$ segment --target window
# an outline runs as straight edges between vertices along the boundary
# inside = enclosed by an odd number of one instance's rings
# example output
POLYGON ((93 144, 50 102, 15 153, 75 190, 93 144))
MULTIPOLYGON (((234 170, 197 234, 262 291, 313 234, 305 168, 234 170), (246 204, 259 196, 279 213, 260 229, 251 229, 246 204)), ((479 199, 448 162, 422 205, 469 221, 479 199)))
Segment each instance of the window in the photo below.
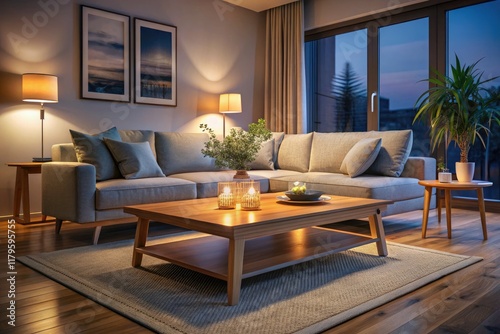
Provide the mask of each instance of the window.
MULTIPOLYGON (((400 14, 392 15, 389 20, 358 19, 338 25, 306 33, 306 76, 308 111, 310 126, 309 131, 334 132, 377 130, 414 129, 414 142, 412 155, 429 156, 443 155, 443 152, 431 152, 427 124, 413 123, 415 101, 428 87, 428 83, 422 80, 428 78, 432 69, 446 70, 453 61, 455 52, 468 64, 482 58, 479 68, 489 77, 500 75, 500 34, 500 0, 485 2, 478 0, 463 0, 431 5, 423 3, 404 8, 400 14)), ((476 162, 476 179, 491 180, 495 186, 485 189, 485 199, 500 199, 500 130, 498 126, 494 126, 485 151, 479 140, 471 151, 469 159, 476 162)), ((450 147, 448 154, 448 168, 457 160, 457 149, 450 147)), ((500 93, 500 80, 496 80, 487 88, 500 93)), ((461 195, 475 197, 475 192, 461 195)))
MULTIPOLYGON (((480 71, 484 71, 483 79, 500 76, 500 45, 499 41, 500 21, 500 1, 489 2, 447 11, 447 66, 449 72, 449 66, 455 62, 455 54, 460 58, 461 62, 470 65, 479 60, 477 67, 480 71)), ((485 198, 500 200, 500 129, 498 125, 494 125, 491 129, 491 135, 486 138, 486 148, 478 139, 469 153, 469 162, 475 162, 475 179, 490 180, 495 185, 484 189, 485 198)), ((459 150, 452 144, 448 150, 448 166, 453 172, 455 162, 459 160, 459 150)), ((500 105, 500 78, 488 83, 485 88, 496 93, 499 98, 498 104, 500 105)), ((476 192, 459 192, 461 196, 474 197, 476 192)))

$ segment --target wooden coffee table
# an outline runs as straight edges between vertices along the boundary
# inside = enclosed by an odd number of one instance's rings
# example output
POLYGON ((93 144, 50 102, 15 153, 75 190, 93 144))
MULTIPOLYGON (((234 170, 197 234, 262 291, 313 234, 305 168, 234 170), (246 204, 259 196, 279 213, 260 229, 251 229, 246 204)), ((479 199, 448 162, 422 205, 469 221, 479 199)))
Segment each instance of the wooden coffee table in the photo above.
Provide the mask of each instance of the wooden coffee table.
POLYGON ((124 212, 138 216, 138 221, 133 252, 132 266, 136 267, 140 266, 144 254, 165 260, 192 270, 227 281, 228 303, 233 306, 238 303, 242 279, 352 248, 369 243, 376 243, 379 256, 387 256, 387 250, 384 231, 380 214, 392 201, 332 196, 330 201, 319 202, 309 205, 294 205, 276 200, 278 194, 269 193, 261 195, 261 207, 260 211, 218 210, 216 198, 210 198, 128 206, 124 208, 124 212), (198 238, 155 245, 146 245, 150 220, 160 222, 208 234, 198 238), (358 218, 369 218, 370 236, 319 227, 323 225, 358 218))

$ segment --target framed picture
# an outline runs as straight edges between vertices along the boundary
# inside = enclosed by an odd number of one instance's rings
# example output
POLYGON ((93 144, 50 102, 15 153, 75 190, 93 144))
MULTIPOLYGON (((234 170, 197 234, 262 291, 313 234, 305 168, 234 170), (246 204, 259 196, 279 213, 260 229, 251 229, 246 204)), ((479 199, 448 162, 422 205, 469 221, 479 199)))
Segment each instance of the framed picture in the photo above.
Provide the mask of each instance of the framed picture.
POLYGON ((176 36, 177 28, 172 26, 152 22, 135 18, 135 102, 140 103, 154 104, 172 106, 176 106, 177 88, 176 58, 177 50, 176 36))
POLYGON ((81 42, 82 90, 82 98, 130 102, 130 17, 86 6, 82 6, 81 14, 82 34, 81 42))

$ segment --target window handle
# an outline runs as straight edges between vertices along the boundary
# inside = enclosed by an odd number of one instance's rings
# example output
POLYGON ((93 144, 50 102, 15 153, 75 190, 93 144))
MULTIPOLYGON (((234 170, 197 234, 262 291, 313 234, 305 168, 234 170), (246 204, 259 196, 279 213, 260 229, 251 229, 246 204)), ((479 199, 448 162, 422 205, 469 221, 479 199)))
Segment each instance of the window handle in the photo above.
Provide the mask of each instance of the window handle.
POLYGON ((376 91, 375 93, 374 91, 371 95, 371 111, 373 114, 374 110, 374 104, 375 98, 377 95, 376 91))

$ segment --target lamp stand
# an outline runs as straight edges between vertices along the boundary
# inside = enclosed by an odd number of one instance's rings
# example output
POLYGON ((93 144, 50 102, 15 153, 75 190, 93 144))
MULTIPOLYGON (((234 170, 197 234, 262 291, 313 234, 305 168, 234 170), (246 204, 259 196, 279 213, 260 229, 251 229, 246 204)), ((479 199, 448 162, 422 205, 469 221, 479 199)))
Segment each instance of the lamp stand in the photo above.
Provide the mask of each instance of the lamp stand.
POLYGON ((40 110, 41 130, 41 157, 35 157, 33 158, 33 162, 49 162, 53 160, 50 158, 45 158, 44 155, 44 137, 43 133, 44 127, 43 123, 44 119, 44 110, 43 101, 41 104, 40 110))
POLYGON ((223 113, 223 138, 225 138, 225 113, 223 113))

